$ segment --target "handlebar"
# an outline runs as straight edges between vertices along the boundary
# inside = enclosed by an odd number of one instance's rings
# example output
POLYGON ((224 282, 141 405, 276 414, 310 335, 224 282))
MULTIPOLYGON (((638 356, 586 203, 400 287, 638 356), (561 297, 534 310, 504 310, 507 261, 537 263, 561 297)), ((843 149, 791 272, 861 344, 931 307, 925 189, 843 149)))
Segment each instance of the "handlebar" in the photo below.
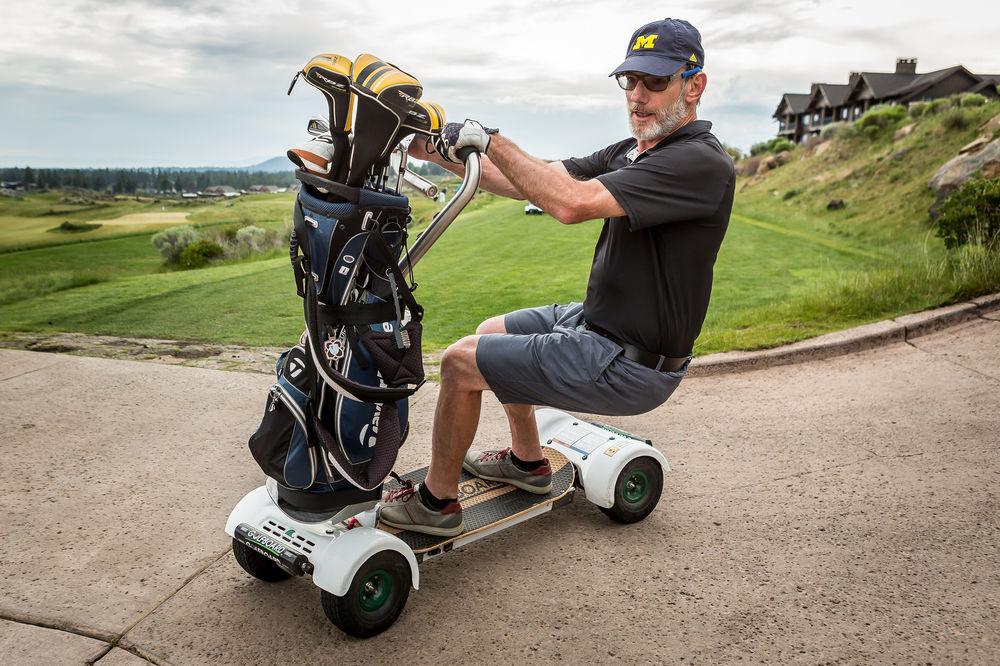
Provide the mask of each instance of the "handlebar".
POLYGON ((481 175, 481 157, 474 147, 468 146, 458 150, 457 155, 463 160, 465 167, 465 175, 455 194, 435 217, 430 224, 417 238, 407 254, 401 258, 399 265, 403 273, 408 276, 409 269, 419 261, 472 199, 478 188, 481 175))

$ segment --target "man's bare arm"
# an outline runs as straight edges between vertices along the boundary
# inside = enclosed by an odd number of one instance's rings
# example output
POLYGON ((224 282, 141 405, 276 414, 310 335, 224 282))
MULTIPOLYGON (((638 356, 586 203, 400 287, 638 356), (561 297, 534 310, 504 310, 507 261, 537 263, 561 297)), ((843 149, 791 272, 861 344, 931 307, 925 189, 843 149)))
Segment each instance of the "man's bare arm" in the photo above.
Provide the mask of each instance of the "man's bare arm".
POLYGON ((581 181, 571 177, 561 162, 548 163, 527 154, 514 143, 499 133, 491 137, 488 148, 489 158, 494 168, 525 198, 539 206, 550 215, 566 225, 593 219, 624 216, 625 212, 603 184, 595 179, 581 181))

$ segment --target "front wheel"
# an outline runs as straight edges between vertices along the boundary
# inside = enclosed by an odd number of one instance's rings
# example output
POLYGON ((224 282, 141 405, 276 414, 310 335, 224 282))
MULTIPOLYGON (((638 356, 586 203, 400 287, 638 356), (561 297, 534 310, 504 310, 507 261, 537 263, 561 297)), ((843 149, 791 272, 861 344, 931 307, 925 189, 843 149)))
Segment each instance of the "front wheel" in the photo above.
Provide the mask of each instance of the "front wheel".
POLYGON ((324 590, 321 594, 323 610, 332 623, 347 634, 360 638, 367 638, 379 634, 393 624, 400 614, 407 600, 411 585, 411 573, 409 564, 401 554, 395 551, 381 551, 370 558, 359 568, 345 596, 336 596, 324 590))
POLYGON ((614 505, 609 508, 599 507, 602 511, 614 521, 625 524, 635 523, 647 517, 657 505, 662 492, 663 472, 659 462, 648 456, 642 456, 631 461, 623 468, 615 484, 614 505))

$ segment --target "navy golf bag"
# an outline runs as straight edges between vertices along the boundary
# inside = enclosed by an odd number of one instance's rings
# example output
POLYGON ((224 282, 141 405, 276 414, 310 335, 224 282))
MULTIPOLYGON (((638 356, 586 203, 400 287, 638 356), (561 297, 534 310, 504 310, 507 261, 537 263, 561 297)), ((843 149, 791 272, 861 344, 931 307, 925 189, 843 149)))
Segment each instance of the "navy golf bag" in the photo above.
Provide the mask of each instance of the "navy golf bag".
POLYGON ((349 188, 300 172, 296 174, 303 182, 295 207, 290 252, 297 292, 303 301, 306 328, 298 344, 280 357, 276 366, 277 381, 271 391, 262 423, 249 442, 252 453, 266 474, 278 482, 279 501, 301 511, 321 513, 380 498, 382 484, 391 471, 407 431, 407 400, 424 381, 421 351, 421 321, 424 309, 413 299, 413 287, 398 264, 406 246, 409 205, 406 197, 358 188, 349 188))

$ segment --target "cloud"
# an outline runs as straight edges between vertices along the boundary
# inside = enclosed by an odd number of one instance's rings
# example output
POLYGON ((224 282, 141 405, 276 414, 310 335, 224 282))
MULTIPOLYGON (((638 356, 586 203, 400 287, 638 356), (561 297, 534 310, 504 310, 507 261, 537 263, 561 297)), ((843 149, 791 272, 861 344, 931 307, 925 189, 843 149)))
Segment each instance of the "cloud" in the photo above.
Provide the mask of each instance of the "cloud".
MULTIPOLYGON (((324 108, 319 94, 303 85, 289 98, 284 94, 293 73, 315 53, 335 51, 350 57, 369 50, 422 78, 426 98, 443 104, 452 119, 471 117, 508 129, 527 150, 550 157, 586 153, 625 136, 622 93, 606 74, 622 59, 629 35, 642 24, 664 16, 663 4, 645 1, 442 0, 430 6, 388 0, 369 6, 323 0, 221 2, 185 0, 48 0, 44 3, 9 3, 0 30, 0 162, 94 165, 211 164, 278 154, 299 138, 306 117, 324 108)), ((938 3, 908 3, 906 10, 853 0, 766 0, 749 5, 743 0, 707 0, 682 11, 703 33, 710 84, 699 114, 714 121, 719 138, 745 147, 774 133, 771 113, 783 92, 807 91, 813 81, 844 82, 850 70, 889 70, 896 56, 919 56, 921 71, 963 62, 974 71, 999 72, 1000 60, 990 29, 969 24, 967 18, 993 11, 984 3, 954 0, 943 13, 938 3)))

